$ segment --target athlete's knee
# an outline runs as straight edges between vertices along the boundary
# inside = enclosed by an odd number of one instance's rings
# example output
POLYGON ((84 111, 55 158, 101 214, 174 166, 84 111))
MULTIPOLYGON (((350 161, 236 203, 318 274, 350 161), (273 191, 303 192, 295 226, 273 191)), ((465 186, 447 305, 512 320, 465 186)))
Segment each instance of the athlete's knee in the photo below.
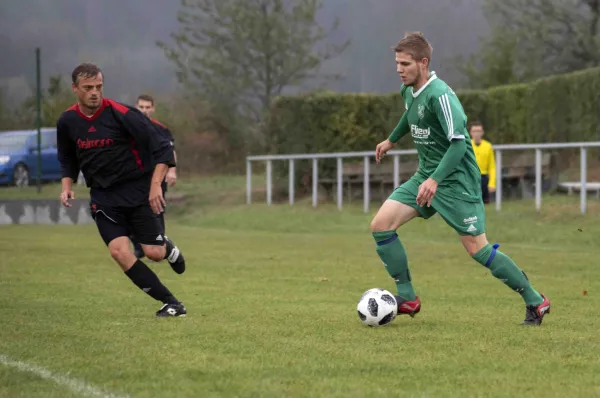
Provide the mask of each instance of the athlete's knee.
POLYGON ((372 220, 370 224, 371 232, 379 232, 392 230, 396 230, 399 226, 394 221, 393 217, 387 217, 384 215, 377 214, 372 220))
POLYGON ((383 231, 396 230, 409 221, 418 216, 418 212, 414 208, 395 201, 386 201, 371 222, 371 232, 379 232, 383 231))
POLYGON ((143 245, 144 254, 150 259, 157 262, 163 260, 165 257, 165 246, 159 246, 153 245, 151 246, 147 245, 143 245))
POLYGON ((470 247, 465 247, 468 254, 472 257, 476 254, 481 250, 481 248, 477 249, 475 247, 477 246, 468 246, 470 247))
POLYGON ((382 227, 382 222, 376 215, 371 221, 370 226, 371 232, 378 232, 386 230, 382 227))
POLYGON ((462 236, 461 239, 462 243, 468 254, 472 257, 479 253, 482 249, 488 245, 488 241, 484 233, 476 236, 462 236))
POLYGON ((132 253, 129 244, 129 239, 122 237, 114 240, 110 242, 108 246, 111 257, 124 269, 128 268, 132 265, 132 261, 135 257, 132 253))

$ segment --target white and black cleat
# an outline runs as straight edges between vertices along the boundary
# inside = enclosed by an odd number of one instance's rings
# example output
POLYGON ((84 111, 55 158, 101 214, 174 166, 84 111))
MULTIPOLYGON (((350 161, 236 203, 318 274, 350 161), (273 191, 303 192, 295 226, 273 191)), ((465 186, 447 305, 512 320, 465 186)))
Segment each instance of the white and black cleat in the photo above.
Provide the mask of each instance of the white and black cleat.
POLYGON ((182 274, 185 270, 185 261, 183 256, 181 252, 178 247, 174 245, 174 244, 169 238, 165 236, 167 253, 167 257, 166 258, 172 269, 178 274, 182 274))
POLYGON ((187 313, 185 306, 181 303, 176 303, 172 304, 166 303, 156 312, 156 317, 185 317, 187 313))

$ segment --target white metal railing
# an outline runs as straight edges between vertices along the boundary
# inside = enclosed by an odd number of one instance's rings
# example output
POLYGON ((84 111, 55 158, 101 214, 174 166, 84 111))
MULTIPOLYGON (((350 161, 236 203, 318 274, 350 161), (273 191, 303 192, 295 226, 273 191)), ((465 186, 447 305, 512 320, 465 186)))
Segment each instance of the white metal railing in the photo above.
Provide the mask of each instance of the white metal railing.
MULTIPOLYGON (((248 205, 252 202, 252 162, 259 161, 266 161, 266 176, 267 182, 266 201, 269 206, 272 202, 272 161, 289 161, 289 203, 294 205, 294 186, 295 172, 294 164, 295 160, 312 160, 312 205, 316 208, 318 201, 318 159, 337 159, 337 206, 341 211, 343 203, 343 180, 342 176, 343 164, 343 159, 362 157, 364 162, 363 195, 363 204, 364 212, 368 212, 370 203, 370 186, 369 179, 370 159, 375 156, 374 151, 358 152, 322 153, 282 155, 270 155, 248 156, 246 160, 247 192, 246 191, 248 205)), ((587 205, 587 149, 592 148, 600 148, 600 142, 576 142, 572 143, 551 143, 494 145, 495 156, 496 160, 497 179, 501 180, 502 160, 503 152, 513 150, 535 150, 535 209, 540 210, 542 201, 541 197, 542 185, 542 151, 552 149, 580 149, 580 207, 582 215, 586 213, 587 205)), ((395 188, 400 184, 400 156, 417 154, 417 150, 412 149, 408 150, 391 150, 386 154, 393 157, 393 179, 395 188)), ((502 195, 502 184, 498 182, 495 194, 496 210, 501 211, 502 195)))

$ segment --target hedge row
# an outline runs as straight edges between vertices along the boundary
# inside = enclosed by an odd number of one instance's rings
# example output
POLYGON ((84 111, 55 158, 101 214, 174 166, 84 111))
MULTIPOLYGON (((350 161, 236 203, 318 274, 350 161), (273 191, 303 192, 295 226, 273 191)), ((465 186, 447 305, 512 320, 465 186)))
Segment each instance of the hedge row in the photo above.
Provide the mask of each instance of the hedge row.
MULTIPOLYGON (((487 137, 494 143, 529 143, 558 141, 564 142, 600 140, 600 68, 594 68, 568 74, 549 77, 526 84, 502 86, 484 90, 456 91, 461 101, 469 120, 481 120, 484 124, 487 137)), ((271 147, 269 152, 282 154, 373 150, 376 144, 385 138, 397 123, 404 109, 403 101, 399 93, 384 95, 323 93, 312 95, 278 97, 273 109, 269 131, 271 147)), ((398 147, 411 147, 410 140, 403 139, 398 147)))

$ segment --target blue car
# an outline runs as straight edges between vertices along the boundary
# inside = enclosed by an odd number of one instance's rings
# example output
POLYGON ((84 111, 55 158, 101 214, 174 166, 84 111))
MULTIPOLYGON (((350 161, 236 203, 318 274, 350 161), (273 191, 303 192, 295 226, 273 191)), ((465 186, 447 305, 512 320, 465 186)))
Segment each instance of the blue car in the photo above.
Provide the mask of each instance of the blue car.
MULTIPOLYGON (((0 184, 4 184, 20 186, 26 186, 35 183, 37 177, 38 165, 37 134, 37 130, 22 130, 18 131, 12 131, 0 132, 0 184)), ((57 181, 61 179, 60 164, 57 157, 56 138, 56 128, 43 128, 41 131, 41 181, 57 181)))

